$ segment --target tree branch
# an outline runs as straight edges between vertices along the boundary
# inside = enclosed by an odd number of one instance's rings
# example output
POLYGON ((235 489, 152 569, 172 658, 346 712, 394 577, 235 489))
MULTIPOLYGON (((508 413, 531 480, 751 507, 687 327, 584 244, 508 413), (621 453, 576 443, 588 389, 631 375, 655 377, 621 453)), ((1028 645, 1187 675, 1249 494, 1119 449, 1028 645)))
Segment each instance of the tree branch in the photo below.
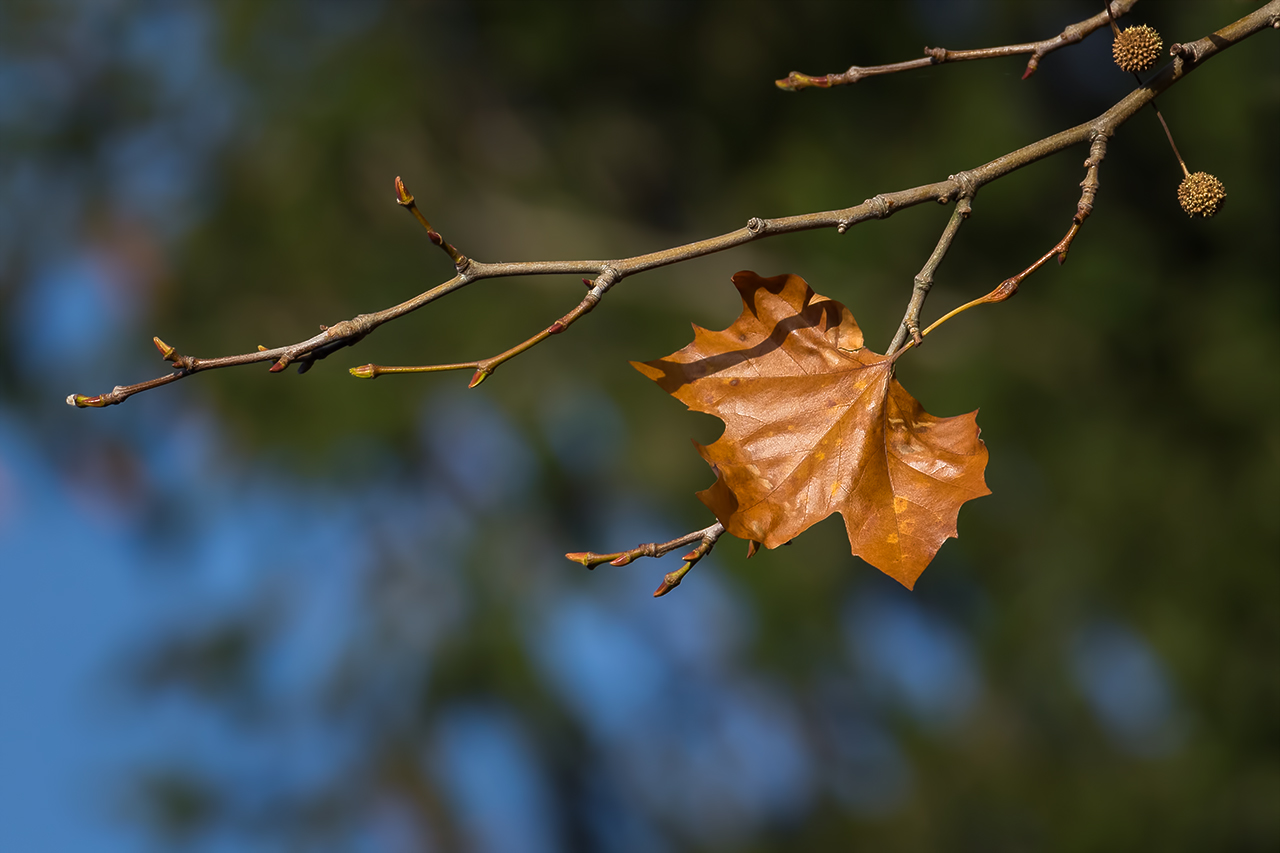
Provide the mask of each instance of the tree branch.
POLYGON ((923 341, 918 327, 920 311, 932 285, 934 272, 945 256, 959 229, 960 224, 968 217, 971 211, 970 198, 962 197, 957 203, 956 207, 936 247, 919 274, 914 279, 913 292, 901 325, 885 354, 891 356, 902 346, 908 334, 912 335, 913 341, 917 346, 923 341))
POLYGON ((1041 58, 1058 49, 1080 41, 1098 29, 1109 25, 1114 18, 1118 18, 1130 11, 1139 0, 1112 0, 1107 9, 1083 21, 1068 26, 1059 35, 1042 41, 989 48, 952 51, 941 47, 925 48, 925 58, 870 67, 852 66, 844 72, 813 77, 793 70, 786 78, 775 81, 775 85, 786 91, 797 91, 807 88, 827 88, 855 83, 867 77, 888 74, 945 63, 993 58, 1031 53, 1031 57, 1022 76, 1024 80, 1034 73, 1041 58))
MULTIPOLYGON (((698 542, 697 546, 682 557, 685 562, 681 568, 666 574, 662 583, 654 593, 654 597, 661 597, 679 585, 685 576, 697 563, 711 552, 720 536, 726 531, 723 524, 718 521, 706 528, 686 534, 664 543, 645 543, 627 551, 608 554, 598 554, 591 552, 573 552, 565 554, 566 558, 592 569, 605 563, 616 566, 624 566, 641 557, 658 558, 678 548, 698 542)), ((755 551, 753 546, 749 551, 749 555, 755 551)))
POLYGON ((1089 158, 1085 160, 1086 178, 1081 182, 1082 194, 1070 228, 1066 235, 1051 249, 1023 271, 1003 281, 988 294, 964 304, 945 314, 903 347, 902 352, 921 343, 924 336, 929 334, 948 320, 978 305, 1002 302, 1016 294, 1022 281, 1041 267, 1051 258, 1056 255, 1060 265, 1065 263, 1070 246, 1084 222, 1092 211, 1094 199, 1099 186, 1098 170, 1106 151, 1106 136, 1100 133, 1093 140, 1089 158))
MULTIPOLYGON (((134 394, 165 385, 201 371, 260 362, 273 362, 270 372, 279 372, 296 361, 300 373, 339 349, 356 344, 376 328, 481 279, 525 275, 596 275, 592 291, 573 310, 532 338, 503 353, 480 361, 438 366, 433 369, 476 369, 473 385, 490 374, 497 365, 557 333, 592 309, 609 289, 628 276, 736 247, 755 240, 798 231, 833 228, 839 233, 870 219, 884 219, 901 209, 928 202, 948 203, 960 199, 972 200, 981 186, 1079 143, 1107 138, 1144 106, 1213 56, 1263 29, 1280 26, 1280 0, 1275 0, 1204 39, 1177 46, 1173 60, 1150 80, 1094 119, 1033 143, 973 169, 959 172, 941 181, 878 195, 849 208, 770 219, 752 218, 745 227, 721 235, 675 247, 613 261, 587 260, 485 263, 468 258, 440 239, 438 243, 454 260, 459 272, 452 279, 393 307, 321 328, 321 334, 291 345, 220 358, 200 358, 182 355, 156 338, 156 345, 175 370, 171 374, 94 396, 69 395, 66 403, 80 408, 116 405, 134 394)), ((1064 255, 1080 225, 1076 223, 1050 254, 1064 255)), ((400 183, 397 188, 397 202, 409 206, 402 198, 412 199, 400 183)), ((435 231, 421 218, 430 236, 435 231)), ((1091 208, 1093 194, 1086 193, 1091 208)))

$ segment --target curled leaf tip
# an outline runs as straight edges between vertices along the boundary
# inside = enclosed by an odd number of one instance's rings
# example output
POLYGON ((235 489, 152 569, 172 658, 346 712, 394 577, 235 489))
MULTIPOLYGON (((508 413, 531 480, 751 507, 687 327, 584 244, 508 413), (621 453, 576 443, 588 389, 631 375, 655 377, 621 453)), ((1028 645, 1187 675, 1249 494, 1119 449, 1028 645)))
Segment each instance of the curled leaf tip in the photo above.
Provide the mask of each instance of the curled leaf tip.
POLYGON ((76 394, 68 395, 66 402, 70 405, 80 408, 92 407, 97 408, 103 407, 107 404, 102 400, 102 395, 97 395, 90 397, 76 394))
POLYGON ((175 351, 175 348, 164 343, 158 336, 153 336, 153 343, 159 351, 164 359, 167 360, 171 359, 175 351))
POLYGON ((349 373, 354 376, 360 378, 376 378, 376 367, 372 364, 366 364, 356 367, 350 368, 349 373))

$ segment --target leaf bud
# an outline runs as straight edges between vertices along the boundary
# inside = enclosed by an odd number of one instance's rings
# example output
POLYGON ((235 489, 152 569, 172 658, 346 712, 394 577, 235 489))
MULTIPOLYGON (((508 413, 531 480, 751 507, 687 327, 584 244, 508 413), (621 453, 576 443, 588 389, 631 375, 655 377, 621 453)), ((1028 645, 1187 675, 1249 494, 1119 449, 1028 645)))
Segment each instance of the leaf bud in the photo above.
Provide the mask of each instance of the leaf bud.
POLYGON ((1113 43, 1113 57, 1116 63, 1122 70, 1135 73, 1145 71, 1153 66, 1159 58, 1162 50, 1163 44, 1158 32, 1148 25, 1128 27, 1116 36, 1113 43))
POLYGON ((175 352, 175 348, 165 343, 156 335, 153 339, 153 343, 162 356, 166 360, 171 360, 175 352))
POLYGON ((408 191, 403 182, 401 177, 397 176, 394 183, 397 196, 396 201, 402 206, 408 206, 414 203, 414 197, 408 191))
POLYGON ((1216 177, 1204 172, 1195 172, 1186 176, 1178 188, 1179 203, 1189 216, 1200 216, 1208 218, 1219 212, 1225 203, 1226 197, 1224 186, 1216 177))

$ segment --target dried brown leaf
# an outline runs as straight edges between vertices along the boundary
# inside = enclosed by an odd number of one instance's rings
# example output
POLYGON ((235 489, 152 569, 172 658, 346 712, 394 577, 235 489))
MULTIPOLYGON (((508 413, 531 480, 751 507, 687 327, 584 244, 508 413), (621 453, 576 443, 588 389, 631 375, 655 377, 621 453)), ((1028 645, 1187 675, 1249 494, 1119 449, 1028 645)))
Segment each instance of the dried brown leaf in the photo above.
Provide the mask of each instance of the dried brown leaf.
POLYGON ((695 445, 717 474, 716 483, 698 495, 731 534, 775 549, 836 511, 843 515, 853 553, 911 588, 946 539, 957 535, 956 520, 962 503, 990 493, 983 480, 988 453, 979 436, 975 412, 946 419, 931 416, 893 377, 893 360, 865 349, 861 331, 847 307, 817 294, 797 275, 761 278, 750 271, 732 277, 745 305, 740 318, 719 333, 694 326, 694 342, 665 359, 632 365, 691 409, 717 416, 726 424, 722 437, 709 446, 695 445))

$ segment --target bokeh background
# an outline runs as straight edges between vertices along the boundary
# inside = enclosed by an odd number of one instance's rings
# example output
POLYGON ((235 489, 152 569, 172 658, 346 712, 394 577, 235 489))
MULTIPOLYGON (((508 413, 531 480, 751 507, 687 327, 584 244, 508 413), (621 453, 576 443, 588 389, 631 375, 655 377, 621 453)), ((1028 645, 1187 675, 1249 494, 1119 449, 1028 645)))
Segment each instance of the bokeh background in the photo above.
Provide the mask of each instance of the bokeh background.
MULTIPOLYGON (((587 572, 560 555, 671 538, 712 520, 693 494, 712 479, 688 441, 715 439, 719 422, 687 411, 627 365, 683 347, 691 322, 722 329, 739 313, 732 272, 795 273, 852 308, 875 349, 886 344, 950 210, 923 206, 851 230, 788 236, 624 281, 588 319, 467 392, 464 373, 356 381, 346 367, 481 358, 536 332, 581 298, 574 277, 486 281, 387 327, 301 376, 253 367, 202 375, 99 412, 69 409, 62 400, 162 374, 153 333, 187 353, 212 356, 296 341, 335 321, 395 303, 450 277, 450 264, 392 199, 398 174, 445 237, 480 260, 627 256, 734 229, 749 219, 849 206, 877 193, 933 181, 1099 114, 1135 84, 1110 63, 1107 33, 1050 56, 1026 82, 1021 58, 924 69, 830 91, 778 92, 775 77, 914 58, 924 44, 960 48, 1041 39, 1096 11, 1089 2, 154 3, 5 0, 0 18, 0 850, 606 851, 1275 849, 1280 840, 1280 381, 1280 303, 1275 264, 1280 34, 1263 33, 1211 62, 1159 100, 1190 166, 1222 177, 1231 201, 1216 220, 1189 222, 1174 200, 1180 173, 1152 111, 1134 118, 1109 145, 1097 207, 1064 266, 1041 270, 1012 302, 964 315, 901 364, 902 380, 935 415, 980 409, 993 495, 963 507, 959 529, 911 594, 849 554, 838 517, 753 560, 729 538, 667 598, 649 597, 676 557, 587 572)), ((1083 176, 1081 147, 985 187, 938 276, 926 316, 981 294, 1046 251, 1068 227, 1083 176)), ((1169 43, 1197 38, 1251 10, 1250 2, 1160 2, 1136 9, 1169 43)))

